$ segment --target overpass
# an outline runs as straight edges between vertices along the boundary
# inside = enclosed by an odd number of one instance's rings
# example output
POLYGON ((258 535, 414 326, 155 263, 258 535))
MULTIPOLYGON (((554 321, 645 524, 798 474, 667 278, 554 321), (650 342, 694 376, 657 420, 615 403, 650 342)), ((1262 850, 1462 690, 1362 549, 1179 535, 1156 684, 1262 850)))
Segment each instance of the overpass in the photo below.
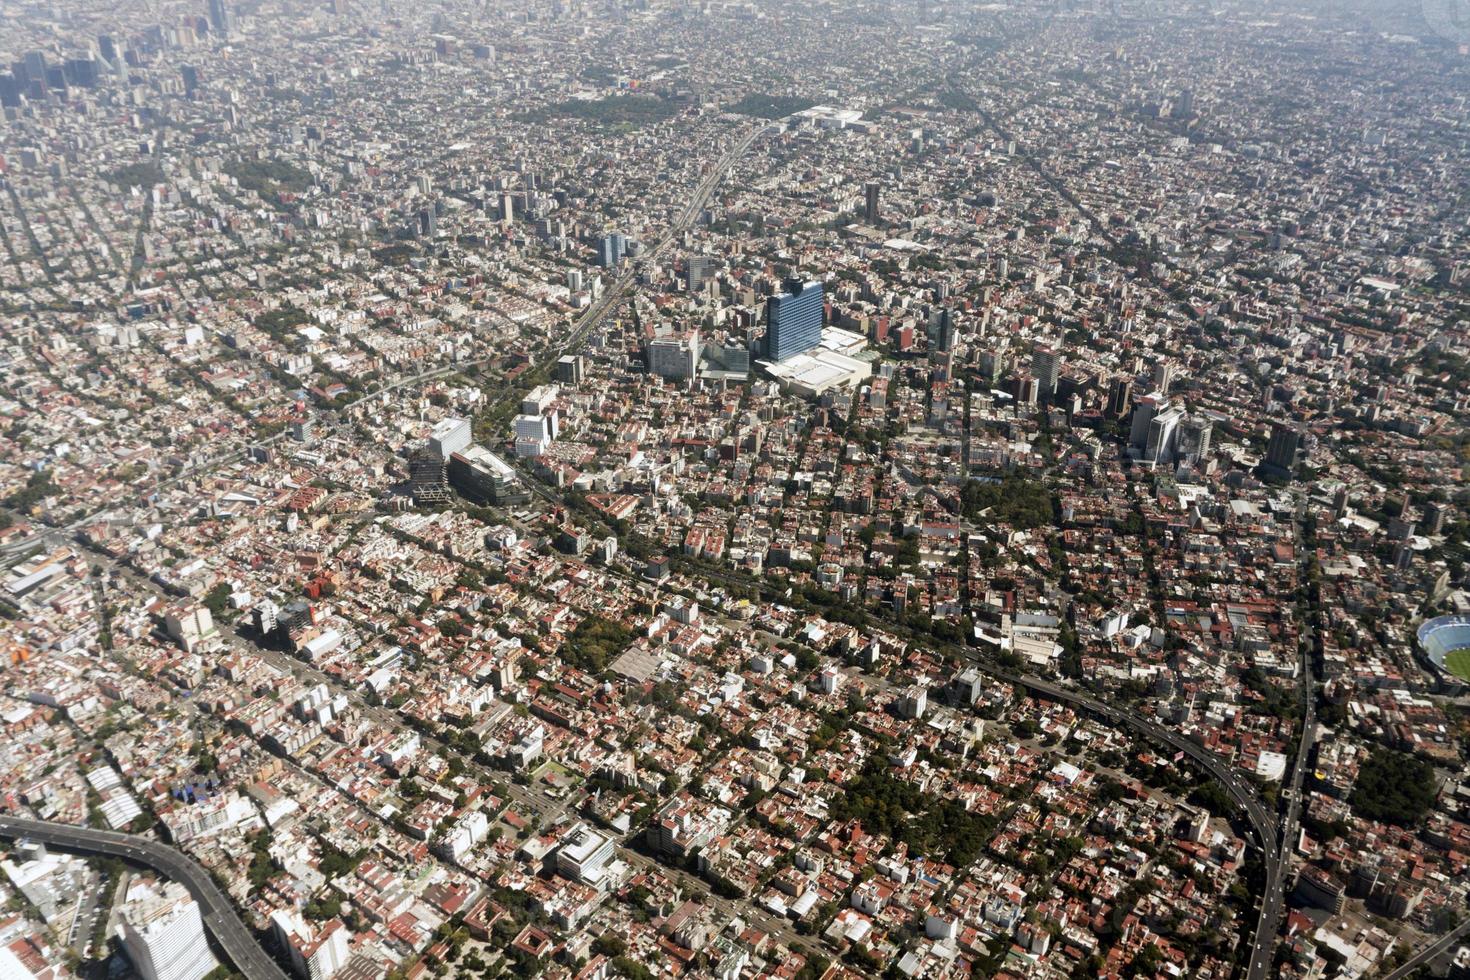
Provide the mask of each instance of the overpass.
POLYGON ((76 826, 5 816, 0 816, 0 837, 35 840, 63 849, 120 858, 131 863, 143 865, 184 886, 199 905, 204 926, 237 970, 250 980, 287 980, 287 976, 255 941, 251 932, 237 916, 230 901, 204 869, 176 849, 149 838, 76 826))
POLYGON ((1242 809, 1262 847, 1266 879, 1258 921, 1245 975, 1246 980, 1264 980, 1270 968, 1273 949, 1281 918, 1285 863, 1278 844, 1277 823, 1259 796, 1231 764, 1188 737, 1159 725, 1147 717, 1040 678, 1013 674, 984 664, 977 664, 994 678, 1025 689, 1038 696, 1063 703, 1143 735, 1154 742, 1184 753, 1216 780, 1242 809))

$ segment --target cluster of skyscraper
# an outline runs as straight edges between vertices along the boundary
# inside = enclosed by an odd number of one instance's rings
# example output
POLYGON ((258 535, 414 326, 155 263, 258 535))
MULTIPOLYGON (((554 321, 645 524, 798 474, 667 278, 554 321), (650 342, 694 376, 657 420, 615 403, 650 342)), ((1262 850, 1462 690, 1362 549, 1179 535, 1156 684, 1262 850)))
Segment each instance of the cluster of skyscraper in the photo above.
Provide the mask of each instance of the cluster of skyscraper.
POLYGON ((1183 408, 1171 404, 1167 395, 1159 391, 1139 398, 1134 407, 1129 436, 1129 454, 1145 462, 1164 465, 1179 461, 1195 463, 1208 454, 1214 424, 1206 417, 1189 414, 1183 408))
POLYGON ((620 263, 627 253, 629 240, 626 236, 620 233, 615 232, 604 236, 599 243, 598 260, 601 266, 607 268, 614 268, 620 263))

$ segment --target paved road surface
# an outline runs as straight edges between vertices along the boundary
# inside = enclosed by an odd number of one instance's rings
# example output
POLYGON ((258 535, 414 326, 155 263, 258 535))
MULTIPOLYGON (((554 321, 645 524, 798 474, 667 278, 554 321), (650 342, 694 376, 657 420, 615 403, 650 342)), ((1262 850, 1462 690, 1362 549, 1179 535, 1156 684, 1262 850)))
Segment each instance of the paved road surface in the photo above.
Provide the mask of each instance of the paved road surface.
POLYGON ((1263 850, 1266 879, 1261 912, 1251 950, 1247 980, 1263 980, 1270 965, 1272 950, 1280 922, 1283 863, 1278 843, 1276 821, 1259 796, 1234 767, 1212 752, 1176 731, 1172 731, 1133 711, 1111 705, 1076 691, 1042 679, 1011 674, 980 664, 992 676, 1052 700, 1061 701, 1118 725, 1129 728, 1190 757, 1221 784, 1245 813, 1263 850))
POLYGON ((229 900, 203 868, 175 849, 148 838, 69 825, 0 816, 0 837, 28 838, 68 849, 117 857, 152 868, 168 878, 184 885, 199 905, 205 926, 236 968, 250 980, 287 980, 286 975, 255 941, 251 932, 236 915, 229 900))
POLYGON ((1453 947, 1470 932, 1470 919, 1459 926, 1416 954, 1398 968, 1384 976, 1381 980, 1404 980, 1418 968, 1453 947))

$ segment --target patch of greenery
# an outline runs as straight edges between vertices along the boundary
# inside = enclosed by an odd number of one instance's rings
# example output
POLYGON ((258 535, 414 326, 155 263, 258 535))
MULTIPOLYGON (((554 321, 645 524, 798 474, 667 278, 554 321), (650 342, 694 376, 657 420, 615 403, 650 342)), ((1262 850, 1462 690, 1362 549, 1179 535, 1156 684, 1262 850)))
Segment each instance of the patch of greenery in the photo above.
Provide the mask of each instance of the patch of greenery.
POLYGON ((247 875, 253 892, 257 892, 271 879, 283 870, 270 855, 268 849, 272 841, 272 837, 269 831, 261 831, 251 839, 251 861, 248 868, 247 875))
POLYGON ((961 507, 965 516, 973 520, 989 509, 991 518, 1019 529, 1031 529, 1052 524, 1056 517, 1056 509, 1051 493, 1042 482, 1016 472, 1009 472, 998 481, 969 480, 961 491, 961 507))
POLYGON ((793 96, 782 96, 759 93, 752 93, 727 107, 727 111, 762 119, 780 119, 812 107, 815 103, 809 99, 793 96))
POLYGON ((917 853, 935 856, 961 867, 973 862, 989 839, 993 826, 990 817, 968 811, 959 801, 940 798, 898 778, 881 761, 870 761, 860 774, 844 786, 842 795, 833 800, 832 819, 839 821, 858 819, 866 830, 896 838, 917 853))
POLYGON ((53 481, 49 470, 37 470, 29 478, 26 487, 10 496, 5 502, 8 507, 21 512, 27 512, 47 498, 61 493, 63 489, 53 481))
POLYGON ((1408 754, 1388 749, 1377 749, 1360 768, 1350 799, 1352 809, 1358 816, 1377 821, 1406 826, 1417 824, 1432 807, 1438 791, 1438 784, 1432 764, 1408 754))
POLYGON ((589 616, 572 631, 561 651, 561 657, 568 663, 590 673, 600 673, 632 640, 632 631, 622 624, 597 616, 589 616))
POLYGON ((304 169, 288 162, 280 160, 235 159, 224 165, 224 172, 235 179, 242 189, 250 190, 265 196, 282 193, 301 193, 311 186, 313 181, 310 173, 304 169))
POLYGON ((126 165, 103 174, 105 180, 123 187, 149 187, 162 181, 162 172, 158 162, 147 160, 126 165))
POLYGON ((203 599, 203 604, 210 613, 213 620, 219 621, 226 615, 230 608, 231 587, 226 582, 219 582, 208 591, 203 599))
POLYGON ((680 112, 680 105, 654 96, 638 95, 624 95, 595 100, 572 99, 526 113, 523 117, 527 122, 544 122, 551 119, 573 119, 587 121, 610 127, 636 128, 667 120, 680 112))

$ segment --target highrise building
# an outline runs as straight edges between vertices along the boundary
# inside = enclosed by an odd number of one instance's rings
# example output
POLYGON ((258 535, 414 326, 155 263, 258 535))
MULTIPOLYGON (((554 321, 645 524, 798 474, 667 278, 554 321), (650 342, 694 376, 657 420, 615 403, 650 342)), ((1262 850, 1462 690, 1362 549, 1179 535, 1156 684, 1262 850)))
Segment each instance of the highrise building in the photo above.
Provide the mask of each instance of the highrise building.
POLYGON ((554 375, 557 381, 573 384, 580 383, 583 379, 585 371, 585 363, 582 355, 565 355, 558 359, 554 369, 554 375))
POLYGON ((130 962, 143 980, 200 980, 218 966, 206 940, 199 907, 183 886, 173 882, 142 884, 131 888, 120 915, 119 937, 130 962))
POLYGON ((952 352, 955 346, 957 329, 955 315, 953 309, 947 307, 939 311, 935 341, 936 349, 942 353, 952 352))
POLYGON ((1126 417, 1131 407, 1133 382, 1127 378, 1119 378, 1114 381, 1110 394, 1107 411, 1109 416, 1118 419, 1126 417))
POLYGON ((1179 459, 1193 463, 1197 463, 1208 455, 1212 436, 1212 422, 1207 418, 1197 415, 1190 415, 1181 421, 1178 427, 1177 446, 1177 455, 1179 459))
POLYGON ((1287 423, 1275 422, 1272 427, 1265 463, 1267 469, 1279 475, 1289 477, 1294 473, 1301 442, 1301 430, 1287 423))
POLYGON ((1028 373, 1023 372, 1011 377, 1011 393, 1017 405, 1033 406, 1037 404, 1039 393, 1039 385, 1037 379, 1028 373))
POLYGON ((651 374, 670 379, 686 379, 694 377, 697 371, 701 348, 698 330, 692 330, 685 334, 664 336, 651 341, 647 348, 648 367, 651 374))
POLYGON ((428 442, 429 448, 446 461, 452 454, 468 447, 472 440, 472 425, 467 419, 447 418, 439 422, 432 428, 428 442))
POLYGON ((208 0, 207 9, 211 32, 222 37, 227 37, 233 30, 233 15, 225 0, 208 0))
POLYGON ((1055 395, 1063 361, 1062 355, 1052 348, 1039 346, 1032 352, 1031 373, 1037 380, 1039 396, 1044 400, 1049 400, 1055 395))
POLYGON ((449 496, 446 474, 446 459, 429 447, 417 451, 410 459, 410 487, 415 503, 421 505, 433 505, 447 503, 449 496))
POLYGON ((785 284, 786 292, 771 297, 767 303, 767 328, 766 343, 767 355, 770 360, 779 362, 816 348, 820 343, 825 311, 822 285, 815 281, 804 283, 794 279, 785 284))
POLYGON ((1167 407, 1168 401, 1162 393, 1155 392, 1138 399, 1134 407, 1129 436, 1129 448, 1139 455, 1145 450, 1148 439, 1149 427, 1157 413, 1167 407))
POLYGON ((995 382, 1006 369, 1008 364, 1006 356, 1003 352, 991 350, 981 351, 978 362, 978 368, 980 376, 989 383, 995 382))
POLYGON ((274 632, 279 624, 280 614, 280 607, 272 600, 266 597, 252 609, 252 621, 257 631, 263 635, 268 635, 274 632))
POLYGON ((335 918, 316 928, 307 922, 298 911, 285 909, 272 912, 271 919, 279 944, 288 951, 295 974, 303 980, 329 980, 346 965, 350 957, 350 931, 340 918, 335 918))
POLYGON ((1162 360, 1155 364, 1153 375, 1153 386, 1155 390, 1166 394, 1168 393, 1175 375, 1175 366, 1170 360, 1162 360))
POLYGON ((1447 506, 1441 503, 1432 501, 1425 505, 1423 515, 1423 533, 1429 536, 1437 536, 1442 533, 1448 512, 1447 506))
POLYGON ((552 429, 551 415, 537 413, 523 413, 514 418, 514 426, 516 453, 518 457, 531 457, 543 455, 554 436, 552 429))
POLYGON ((503 460, 483 447, 472 445, 449 456, 446 468, 448 483, 466 499, 481 505, 492 504, 505 506, 523 504, 530 500, 529 493, 516 471, 503 460))
POLYGON ((686 286, 689 293, 694 294, 703 292, 718 266, 717 260, 710 256, 691 256, 686 265, 686 286))
POLYGON ((880 219, 880 206, 881 184, 876 181, 869 181, 864 184, 864 221, 868 224, 876 224, 880 219))
POLYGON ((45 96, 48 76, 48 66, 45 54, 42 50, 33 50, 26 53, 21 63, 28 83, 34 88, 39 87, 39 94, 45 96))
POLYGON ((1176 445, 1177 428, 1184 415, 1183 409, 1169 407, 1156 412, 1150 421, 1143 452, 1143 459, 1150 463, 1167 464, 1173 461, 1176 445))
POLYGON ((604 236, 599 243, 599 265, 608 268, 616 267, 622 260, 625 254, 627 242, 626 236, 616 232, 604 236))
POLYGON ((68 82, 80 87, 93 88, 97 85, 100 74, 97 61, 90 57, 83 58, 69 58, 65 64, 64 73, 68 82))

